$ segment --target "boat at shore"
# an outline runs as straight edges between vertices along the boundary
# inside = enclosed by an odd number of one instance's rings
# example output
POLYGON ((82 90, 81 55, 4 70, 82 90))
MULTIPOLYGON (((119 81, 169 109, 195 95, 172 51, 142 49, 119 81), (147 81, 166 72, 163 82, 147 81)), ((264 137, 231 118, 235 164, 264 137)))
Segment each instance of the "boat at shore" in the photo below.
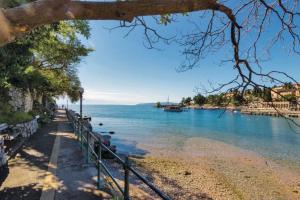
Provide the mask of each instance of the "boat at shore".
POLYGON ((173 106, 175 105, 171 106, 165 106, 163 109, 164 111, 169 112, 182 112, 183 111, 182 107, 178 106, 173 106))
POLYGON ((164 111, 169 112, 182 112, 183 110, 182 106, 176 104, 170 105, 169 101, 169 97, 168 96, 167 103, 167 104, 163 106, 162 107, 164 111))

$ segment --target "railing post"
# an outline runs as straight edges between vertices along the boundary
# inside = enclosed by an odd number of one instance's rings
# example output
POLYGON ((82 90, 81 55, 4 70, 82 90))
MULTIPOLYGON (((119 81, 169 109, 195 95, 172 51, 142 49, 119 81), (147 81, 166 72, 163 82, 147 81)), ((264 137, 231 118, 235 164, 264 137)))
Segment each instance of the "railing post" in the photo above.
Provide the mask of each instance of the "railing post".
POLYGON ((80 128, 80 140, 81 146, 81 150, 83 150, 83 125, 81 120, 81 118, 79 122, 80 128))
POLYGON ((129 200, 130 199, 129 196, 129 170, 128 166, 129 168, 129 163, 128 156, 125 157, 125 162, 123 166, 124 168, 124 198, 125 200, 129 200))
POLYGON ((74 131, 77 138, 78 140, 78 130, 77 121, 74 117, 73 121, 74 119, 73 125, 74 123, 74 131))
POLYGON ((89 155, 90 155, 89 151, 90 145, 89 147, 90 139, 90 132, 89 131, 85 131, 86 135, 86 141, 87 139, 86 144, 86 162, 88 165, 89 161, 89 155))
POLYGON ((101 156, 102 152, 101 139, 99 135, 98 144, 98 150, 97 154, 98 154, 97 162, 97 166, 98 178, 97 176, 98 180, 97 182, 98 184, 98 189, 100 189, 104 188, 104 183, 102 179, 101 178, 101 172, 102 168, 101 170, 102 165, 101 167, 102 159, 102 154, 101 156))
POLYGON ((77 123, 75 119, 76 118, 72 118, 72 121, 74 133, 76 137, 77 140, 77 128, 76 123, 77 123))
POLYGON ((75 120, 76 126, 76 130, 77 140, 79 141, 80 140, 79 135, 80 134, 79 131, 80 131, 79 128, 79 119, 77 118, 76 122, 75 120))
POLYGON ((75 124, 76 135, 78 142, 79 140, 79 127, 78 120, 77 120, 73 123, 75 124))

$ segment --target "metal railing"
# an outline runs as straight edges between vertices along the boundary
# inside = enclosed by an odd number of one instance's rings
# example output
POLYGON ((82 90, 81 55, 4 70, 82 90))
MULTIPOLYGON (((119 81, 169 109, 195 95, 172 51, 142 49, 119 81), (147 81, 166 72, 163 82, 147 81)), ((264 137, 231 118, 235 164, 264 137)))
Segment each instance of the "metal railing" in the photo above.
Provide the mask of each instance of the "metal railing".
POLYGON ((92 159, 96 165, 97 171, 97 183, 99 190, 104 183, 104 180, 101 180, 101 174, 104 170, 111 179, 125 200, 130 200, 130 193, 129 180, 130 172, 146 185, 163 200, 172 200, 170 198, 141 175, 133 168, 130 165, 129 160, 127 156, 123 159, 115 153, 101 141, 100 135, 96 134, 91 131, 83 124, 84 122, 79 118, 81 117, 76 117, 75 112, 67 110, 67 117, 72 123, 74 130, 74 132, 78 139, 82 150, 85 150, 85 154, 86 162, 89 163, 92 159), (117 162, 121 164, 124 170, 124 187, 122 188, 120 184, 116 180, 103 161, 102 155, 102 151, 108 152, 117 162), (96 153, 95 146, 95 142, 98 148, 96 153))

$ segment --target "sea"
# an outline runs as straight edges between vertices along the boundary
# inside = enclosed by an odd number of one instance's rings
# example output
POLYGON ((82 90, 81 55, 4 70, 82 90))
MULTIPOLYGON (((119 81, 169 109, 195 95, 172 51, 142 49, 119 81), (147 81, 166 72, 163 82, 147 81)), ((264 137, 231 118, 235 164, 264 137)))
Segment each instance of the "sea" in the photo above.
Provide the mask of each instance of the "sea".
MULTIPOLYGON (((165 146, 169 148, 179 149, 188 139, 197 137, 202 138, 206 138, 218 141, 247 150, 253 151, 260 155, 276 160, 290 161, 300 165, 300 126, 299 128, 300 120, 296 118, 292 121, 282 118, 267 116, 244 115, 238 112, 234 112, 223 110, 200 110, 188 109, 182 112, 177 113, 171 112, 166 112, 161 109, 156 108, 152 105, 147 104, 145 105, 83 105, 83 114, 92 118, 93 131, 113 131, 116 133, 112 135, 112 143, 117 146, 118 152, 137 155, 147 155, 150 151, 140 147, 144 145, 155 148, 165 146)), ((79 105, 72 105, 68 108, 79 112, 79 105)))

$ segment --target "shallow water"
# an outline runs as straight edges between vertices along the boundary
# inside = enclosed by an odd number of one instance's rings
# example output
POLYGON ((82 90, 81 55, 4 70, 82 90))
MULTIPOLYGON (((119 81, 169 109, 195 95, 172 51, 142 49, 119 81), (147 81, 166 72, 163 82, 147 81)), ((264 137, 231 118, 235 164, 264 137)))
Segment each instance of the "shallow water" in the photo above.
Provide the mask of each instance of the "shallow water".
MULTIPOLYGON (((290 161, 294 163, 300 164, 300 129, 294 126, 290 126, 287 120, 281 118, 265 116, 253 116, 234 113, 228 111, 224 112, 220 110, 189 110, 179 113, 170 113, 147 105, 127 106, 111 105, 85 105, 83 108, 84 115, 91 116, 93 126, 95 131, 104 130, 111 130, 117 132, 112 137, 113 143, 117 145, 118 151, 134 154, 147 154, 147 150, 137 147, 138 144, 144 144, 151 147, 164 147, 179 150, 186 140, 192 137, 203 137, 227 143, 244 149, 253 151, 263 156, 278 160, 290 161), (100 122, 104 124, 103 128, 98 125, 100 122)), ((70 106, 70 108, 78 111, 78 106, 70 106)))

